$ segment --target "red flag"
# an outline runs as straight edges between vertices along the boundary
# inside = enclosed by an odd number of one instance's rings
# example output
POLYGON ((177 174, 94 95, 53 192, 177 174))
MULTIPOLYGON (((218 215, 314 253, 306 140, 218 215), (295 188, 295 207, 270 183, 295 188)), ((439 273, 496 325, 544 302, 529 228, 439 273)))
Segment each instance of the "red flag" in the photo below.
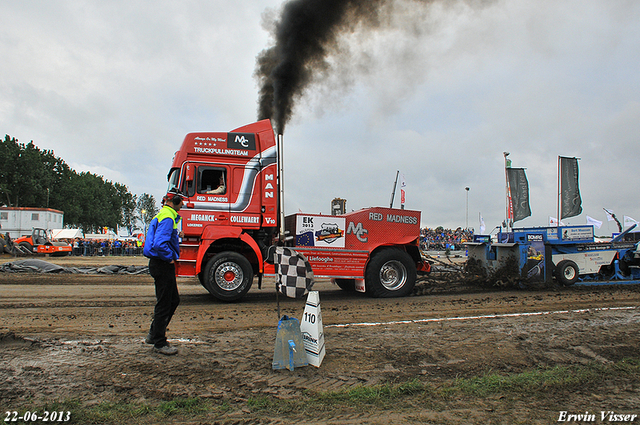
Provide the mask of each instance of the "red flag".
POLYGON ((401 208, 403 208, 405 203, 405 195, 406 197, 405 191, 406 183, 405 179, 404 174, 402 174, 401 179, 401 208))

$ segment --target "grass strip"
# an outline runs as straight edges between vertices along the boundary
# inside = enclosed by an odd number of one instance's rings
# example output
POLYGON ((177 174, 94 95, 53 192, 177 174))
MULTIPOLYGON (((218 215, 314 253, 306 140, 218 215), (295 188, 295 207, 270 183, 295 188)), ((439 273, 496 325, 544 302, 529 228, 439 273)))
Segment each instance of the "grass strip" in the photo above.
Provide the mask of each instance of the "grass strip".
POLYGON ((579 388, 584 388, 596 385, 606 380, 619 378, 636 382, 640 382, 640 359, 626 359, 618 362, 605 364, 597 363, 590 363, 585 365, 557 366, 550 368, 540 368, 512 375, 504 375, 495 373, 473 378, 460 378, 455 381, 443 391, 444 395, 449 392, 466 394, 470 396, 484 397, 490 395, 509 393, 521 393, 530 394, 542 391, 570 391, 579 388))
MULTIPOLYGON (((60 402, 53 402, 39 408, 39 414, 45 411, 65 413, 69 412, 67 424, 110 424, 133 423, 152 423, 157 420, 165 419, 173 416, 178 417, 196 417, 216 412, 223 413, 229 408, 226 403, 215 405, 202 398, 195 397, 193 398, 180 398, 155 404, 136 402, 103 402, 93 406, 87 406, 78 400, 67 400, 60 402)), ((28 407, 25 411, 29 411, 28 407)))
POLYGON ((477 397, 481 398, 493 395, 518 395, 545 394, 552 390, 559 393, 576 391, 574 390, 598 387, 603 381, 618 380, 628 383, 640 383, 640 359, 626 359, 615 363, 590 363, 585 365, 557 366, 550 368, 539 368, 520 373, 506 375, 497 373, 488 373, 479 377, 455 379, 435 387, 416 379, 404 383, 369 386, 359 386, 351 389, 328 392, 305 392, 301 398, 294 400, 280 400, 270 397, 262 397, 249 400, 248 405, 254 412, 275 413, 302 413, 306 411, 320 411, 341 408, 357 408, 363 410, 374 408, 381 410, 397 409, 405 403, 409 405, 416 402, 432 404, 438 400, 444 401, 462 395, 470 398, 477 397))
POLYGON ((343 390, 325 392, 303 391, 300 396, 293 399, 281 399, 269 396, 263 396, 250 399, 243 405, 230 405, 224 401, 215 401, 196 397, 176 399, 159 403, 133 402, 105 402, 89 406, 78 400, 70 400, 49 403, 44 406, 26 402, 19 412, 31 411, 70 412, 68 424, 110 424, 133 423, 143 424, 160 422, 164 419, 215 417, 240 409, 255 415, 300 415, 304 413, 343 410, 393 410, 419 403, 423 406, 432 405, 436 408, 437 401, 447 401, 454 397, 465 396, 471 405, 474 397, 481 398, 493 395, 525 396, 530 397, 534 394, 573 392, 577 389, 596 388, 606 381, 617 381, 634 384, 640 384, 640 359, 626 359, 613 363, 591 363, 583 365, 561 366, 541 368, 514 374, 487 373, 482 376, 470 378, 460 378, 445 382, 436 387, 416 379, 401 383, 389 383, 372 386, 360 386, 343 390))

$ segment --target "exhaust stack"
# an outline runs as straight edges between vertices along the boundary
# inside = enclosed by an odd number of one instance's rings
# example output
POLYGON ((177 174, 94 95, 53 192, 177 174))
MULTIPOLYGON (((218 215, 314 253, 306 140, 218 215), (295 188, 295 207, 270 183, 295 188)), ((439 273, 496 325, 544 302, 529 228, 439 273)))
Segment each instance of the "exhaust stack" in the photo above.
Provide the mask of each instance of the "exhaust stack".
POLYGON ((284 160, 283 153, 283 134, 277 134, 277 150, 278 172, 279 202, 279 218, 280 216, 279 240, 282 245, 285 241, 285 224, 284 201, 284 183, 283 164, 284 160))

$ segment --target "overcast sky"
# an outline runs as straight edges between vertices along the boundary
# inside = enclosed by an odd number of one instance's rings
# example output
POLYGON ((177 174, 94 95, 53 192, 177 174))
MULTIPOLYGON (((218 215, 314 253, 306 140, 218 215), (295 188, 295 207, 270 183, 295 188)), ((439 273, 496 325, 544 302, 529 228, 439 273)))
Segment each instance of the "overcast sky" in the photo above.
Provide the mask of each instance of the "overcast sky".
MULTIPOLYGON (((406 208, 422 211, 423 226, 479 227, 478 218, 482 213, 488 232, 505 219, 505 190, 504 151, 508 151, 514 167, 526 167, 532 215, 515 225, 542 226, 557 215, 557 156, 578 157, 583 214, 563 221, 567 224, 585 224, 587 215, 604 222, 600 235, 617 229, 607 221, 602 207, 613 210, 621 221, 624 215, 640 220, 638 197, 640 138, 640 7, 638 0, 546 0, 446 1, 425 7, 399 0, 377 31, 362 29, 342 36, 340 53, 326 59, 331 66, 296 102, 293 117, 285 132, 285 212, 329 213, 332 198, 346 198, 348 210, 389 205, 397 170, 404 174, 407 186, 406 208)), ((133 194, 150 193, 160 200, 166 188, 166 174, 186 132, 227 131, 257 120, 258 85, 254 75, 256 56, 271 45, 270 24, 284 2, 273 0, 109 1, 87 0, 50 1, 4 0, 0 30, 0 131, 25 143, 32 141, 42 149, 51 149, 77 171, 88 171, 127 185, 133 194)))

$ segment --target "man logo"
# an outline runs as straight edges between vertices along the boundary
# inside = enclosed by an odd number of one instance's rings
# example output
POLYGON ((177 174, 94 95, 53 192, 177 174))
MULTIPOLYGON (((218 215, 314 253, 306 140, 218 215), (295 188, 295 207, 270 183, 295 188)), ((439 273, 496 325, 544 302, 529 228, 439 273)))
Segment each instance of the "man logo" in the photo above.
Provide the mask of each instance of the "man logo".
POLYGON ((255 134, 251 133, 228 133, 228 149, 255 150, 255 134))

